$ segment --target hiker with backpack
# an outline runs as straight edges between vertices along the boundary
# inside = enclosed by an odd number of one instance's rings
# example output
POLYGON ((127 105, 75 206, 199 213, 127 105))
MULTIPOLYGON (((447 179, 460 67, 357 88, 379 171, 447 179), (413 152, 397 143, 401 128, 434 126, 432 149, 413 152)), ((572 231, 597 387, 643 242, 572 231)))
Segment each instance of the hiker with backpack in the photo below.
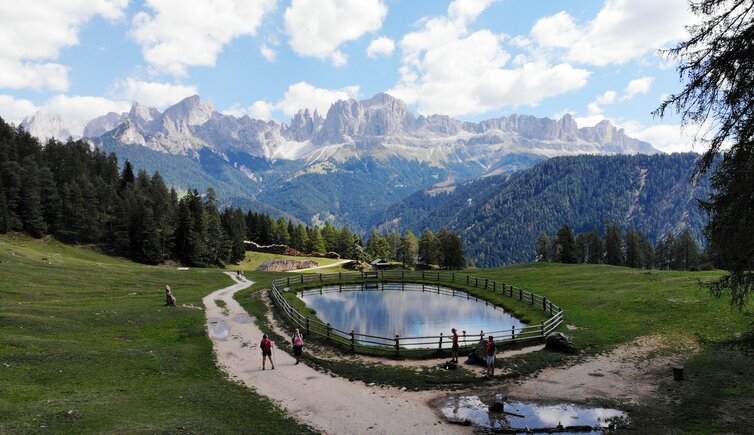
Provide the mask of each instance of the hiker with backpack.
POLYGON ((265 370, 265 366, 266 358, 269 358, 272 370, 275 370, 274 363, 272 357, 272 345, 273 347, 272 341, 268 338, 266 334, 264 334, 262 339, 260 343, 260 347, 262 351, 262 369, 265 370))
POLYGON ((294 334, 292 338, 292 343, 294 354, 296 361, 295 365, 299 364, 302 354, 302 350, 304 343, 303 338, 298 328, 296 328, 294 334))
POLYGON ((492 336, 490 335, 486 344, 486 357, 487 369, 486 376, 490 377, 494 377, 494 368, 496 349, 496 344, 492 336))

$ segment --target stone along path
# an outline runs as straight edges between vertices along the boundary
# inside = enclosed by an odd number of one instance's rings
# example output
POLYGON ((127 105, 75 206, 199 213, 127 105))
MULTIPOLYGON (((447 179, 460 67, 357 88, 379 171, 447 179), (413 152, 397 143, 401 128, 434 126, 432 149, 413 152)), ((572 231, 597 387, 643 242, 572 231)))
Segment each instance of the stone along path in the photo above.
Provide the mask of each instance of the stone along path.
POLYGON ((212 340, 218 366, 228 374, 231 379, 242 383, 279 404, 289 415, 324 433, 333 434, 373 433, 380 434, 470 433, 472 429, 446 424, 429 405, 429 401, 436 397, 438 393, 426 392, 407 392, 392 388, 370 386, 321 373, 303 364, 295 365, 293 357, 278 349, 274 348, 275 370, 262 371, 259 344, 262 333, 248 314, 233 297, 235 293, 251 286, 253 282, 232 273, 227 274, 237 283, 214 292, 203 298, 208 322, 208 334, 212 340), (217 301, 224 301, 224 307, 218 305, 217 301))

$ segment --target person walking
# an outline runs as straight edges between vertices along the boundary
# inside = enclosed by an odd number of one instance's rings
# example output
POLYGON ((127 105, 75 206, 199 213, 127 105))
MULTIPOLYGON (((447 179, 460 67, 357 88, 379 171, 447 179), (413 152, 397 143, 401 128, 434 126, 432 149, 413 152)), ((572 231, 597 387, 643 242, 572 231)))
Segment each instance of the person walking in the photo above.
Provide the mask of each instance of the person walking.
POLYGON ((496 349, 496 344, 491 334, 488 338, 488 341, 486 345, 487 367, 487 371, 486 376, 490 377, 494 377, 494 368, 496 349))
POLYGON ((294 354, 296 361, 295 365, 299 364, 302 355, 302 351, 304 343, 303 338, 298 328, 296 328, 294 334, 292 338, 292 343, 294 354))
POLYGON ((452 357, 451 361, 455 363, 458 363, 458 354, 459 348, 458 339, 459 337, 455 328, 451 328, 452 336, 452 345, 451 349, 452 357))
POLYGON ((264 334, 262 339, 260 343, 260 347, 262 351, 262 369, 265 370, 266 358, 269 358, 272 370, 275 370, 274 363, 272 357, 272 341, 268 338, 266 334, 264 334))

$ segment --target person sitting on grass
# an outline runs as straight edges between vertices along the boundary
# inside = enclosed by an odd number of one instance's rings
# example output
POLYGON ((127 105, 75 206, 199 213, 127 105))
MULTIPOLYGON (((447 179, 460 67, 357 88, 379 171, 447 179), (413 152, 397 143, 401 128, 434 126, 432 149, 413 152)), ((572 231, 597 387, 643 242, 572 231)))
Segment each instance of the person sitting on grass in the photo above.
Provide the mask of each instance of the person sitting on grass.
POLYGON ((494 368, 496 349, 496 345, 493 336, 489 335, 487 345, 486 343, 487 369, 486 376, 490 377, 494 377, 494 368))
POLYGON ((273 360, 272 359, 272 343, 265 333, 260 343, 260 347, 262 350, 262 369, 265 370, 265 366, 266 358, 269 358, 272 370, 275 369, 273 360))
POLYGON ((459 337, 455 328, 451 328, 452 336, 452 349, 451 347, 452 357, 451 362, 458 363, 458 354, 459 348, 458 339, 459 337))

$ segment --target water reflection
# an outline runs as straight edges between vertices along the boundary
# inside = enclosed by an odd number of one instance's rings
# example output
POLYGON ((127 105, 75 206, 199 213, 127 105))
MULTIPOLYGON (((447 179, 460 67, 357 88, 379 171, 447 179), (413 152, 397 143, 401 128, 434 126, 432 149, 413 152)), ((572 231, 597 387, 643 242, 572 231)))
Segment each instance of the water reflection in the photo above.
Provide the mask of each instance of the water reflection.
POLYGON ((592 431, 581 430, 573 432, 564 431, 558 433, 601 434, 600 428, 608 428, 610 423, 626 419, 626 413, 617 409, 581 407, 573 404, 542 405, 534 403, 520 402, 504 402, 504 412, 489 412, 488 405, 482 402, 478 396, 454 396, 441 406, 441 412, 449 421, 462 421, 467 420, 478 426, 496 429, 523 429, 527 428, 534 429, 542 429, 541 433, 549 433, 545 430, 555 428, 561 425, 565 427, 592 427, 592 431))
POLYGON ((327 286, 320 289, 305 291, 300 297, 308 307, 314 309, 320 319, 341 330, 384 337, 392 337, 396 335, 403 337, 435 336, 441 333, 447 336, 453 326, 459 331, 459 336, 464 329, 475 341, 481 331, 504 331, 507 336, 513 327, 517 332, 526 325, 501 308, 481 300, 477 300, 465 293, 450 288, 417 284, 395 284, 387 283, 365 287, 360 285, 346 286, 327 286))

